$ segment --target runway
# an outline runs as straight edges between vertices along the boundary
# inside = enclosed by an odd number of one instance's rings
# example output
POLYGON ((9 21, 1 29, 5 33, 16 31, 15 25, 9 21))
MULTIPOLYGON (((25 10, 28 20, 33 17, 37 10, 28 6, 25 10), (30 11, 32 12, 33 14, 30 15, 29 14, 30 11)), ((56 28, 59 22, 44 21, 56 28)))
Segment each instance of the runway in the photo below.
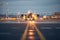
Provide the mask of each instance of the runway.
POLYGON ((60 40, 59 36, 60 36, 60 24, 59 23, 36 23, 36 25, 33 24, 33 25, 30 24, 27 26, 27 24, 26 23, 0 23, 0 40, 60 40), (24 36, 26 36, 24 37, 24 36), (32 27, 31 27, 32 26, 32 27), (23 39, 24 38, 24 39, 23 39))

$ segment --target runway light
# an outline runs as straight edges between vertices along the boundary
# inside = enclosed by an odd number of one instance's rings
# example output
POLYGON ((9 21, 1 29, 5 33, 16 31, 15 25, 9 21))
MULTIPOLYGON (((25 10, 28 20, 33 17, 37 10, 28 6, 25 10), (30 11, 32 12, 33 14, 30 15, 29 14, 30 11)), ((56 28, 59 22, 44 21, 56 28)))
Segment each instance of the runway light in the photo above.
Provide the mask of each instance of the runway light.
POLYGON ((29 39, 35 39, 34 36, 29 36, 29 39))
POLYGON ((28 35, 34 35, 34 32, 29 32, 28 35))
POLYGON ((35 21, 28 21, 29 28, 30 26, 32 30, 33 28, 34 30, 35 21))
POLYGON ((35 30, 30 30, 28 31, 33 32, 35 30))
POLYGON ((34 16, 34 19, 37 20, 37 16, 34 16))
POLYGON ((32 13, 32 17, 36 20, 37 19, 37 15, 33 14, 32 13))
POLYGON ((28 21, 30 25, 32 25, 36 22, 33 21, 28 21))
POLYGON ((32 17, 36 16, 34 15, 33 13, 32 17))
POLYGON ((25 14, 23 17, 24 21, 26 18, 25 14))
POLYGON ((40 20, 43 20, 43 18, 40 18, 40 20))
POLYGON ((47 16, 43 16, 43 18, 47 18, 47 16))
POLYGON ((32 23, 35 23, 33 20, 32 23))

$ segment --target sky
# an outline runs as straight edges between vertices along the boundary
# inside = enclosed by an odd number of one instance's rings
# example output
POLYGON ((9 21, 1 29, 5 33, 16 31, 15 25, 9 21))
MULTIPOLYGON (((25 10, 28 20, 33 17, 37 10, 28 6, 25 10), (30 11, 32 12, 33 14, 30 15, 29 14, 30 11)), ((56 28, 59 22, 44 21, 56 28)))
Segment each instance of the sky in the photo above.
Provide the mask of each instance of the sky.
POLYGON ((31 10, 31 12, 35 12, 41 15, 51 15, 55 12, 60 12, 60 0, 0 0, 0 14, 4 14, 8 13, 8 15, 17 15, 17 14, 19 11, 21 15, 23 12, 23 14, 28 12, 28 10, 31 10))

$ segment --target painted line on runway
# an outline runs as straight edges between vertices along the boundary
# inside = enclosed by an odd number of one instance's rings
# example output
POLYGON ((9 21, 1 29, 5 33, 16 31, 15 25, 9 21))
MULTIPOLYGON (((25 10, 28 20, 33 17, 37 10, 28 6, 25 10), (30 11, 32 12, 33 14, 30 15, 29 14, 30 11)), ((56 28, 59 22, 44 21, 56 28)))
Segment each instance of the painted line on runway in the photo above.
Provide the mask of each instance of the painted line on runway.
POLYGON ((37 27, 35 23, 33 25, 35 28, 38 34, 40 39, 42 40, 46 40, 42 33, 40 31, 37 27))
POLYGON ((36 26, 35 27, 35 28, 38 34, 40 39, 42 40, 46 40, 42 33, 40 32, 36 26))
POLYGON ((28 29, 28 23, 26 27, 26 28, 22 36, 21 40, 25 40, 27 35, 28 29))

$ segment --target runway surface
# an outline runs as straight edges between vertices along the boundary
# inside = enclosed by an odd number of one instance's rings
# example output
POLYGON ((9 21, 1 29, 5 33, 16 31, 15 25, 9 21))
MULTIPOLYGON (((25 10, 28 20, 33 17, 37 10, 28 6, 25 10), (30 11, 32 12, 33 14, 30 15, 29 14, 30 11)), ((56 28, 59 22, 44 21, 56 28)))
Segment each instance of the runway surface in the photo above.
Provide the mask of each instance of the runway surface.
POLYGON ((60 40, 60 23, 38 23, 31 25, 32 24, 22 23, 0 23, 0 40, 60 40), (27 27, 27 25, 28 25, 28 26, 27 27))

